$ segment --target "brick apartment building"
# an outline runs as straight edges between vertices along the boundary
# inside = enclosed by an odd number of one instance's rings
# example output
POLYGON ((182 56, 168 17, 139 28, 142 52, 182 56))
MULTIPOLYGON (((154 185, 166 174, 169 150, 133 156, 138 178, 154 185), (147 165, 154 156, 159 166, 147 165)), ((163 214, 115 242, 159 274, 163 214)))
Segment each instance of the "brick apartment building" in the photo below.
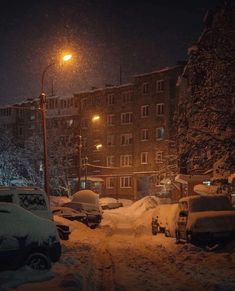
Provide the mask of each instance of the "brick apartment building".
MULTIPOLYGON (((174 115, 178 100, 178 88, 176 84, 178 76, 182 73, 183 65, 179 65, 142 75, 133 76, 133 83, 116 86, 111 86, 78 93, 68 97, 51 96, 47 98, 47 115, 48 137, 51 138, 55 134, 65 141, 75 144, 73 151, 67 153, 73 162, 68 170, 69 179, 73 181, 77 176, 79 163, 78 158, 78 136, 82 135, 82 165, 86 159, 87 167, 82 167, 82 176, 87 175, 88 179, 95 181, 99 184, 102 195, 120 198, 128 198, 137 199, 147 194, 154 194, 166 190, 166 186, 177 171, 177 157, 176 132, 174 120, 174 115), (91 120, 92 116, 99 114, 100 120, 94 124, 91 120), (102 149, 98 151, 93 147, 97 144, 103 144, 102 149)), ((33 99, 13 106, 0 108, 0 127, 8 128, 17 141, 23 144, 27 137, 37 134, 41 135, 41 117, 39 111, 22 109, 18 107, 38 108, 39 100, 33 99)))

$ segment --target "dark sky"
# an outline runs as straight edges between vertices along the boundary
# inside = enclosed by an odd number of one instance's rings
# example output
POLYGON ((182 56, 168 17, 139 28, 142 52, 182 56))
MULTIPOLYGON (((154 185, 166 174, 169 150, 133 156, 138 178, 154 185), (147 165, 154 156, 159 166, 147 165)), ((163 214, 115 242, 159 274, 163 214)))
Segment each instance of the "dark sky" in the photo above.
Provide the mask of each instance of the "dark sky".
POLYGON ((50 0, 9 1, 1 1, 0 32, 1 36, 0 55, 1 64, 0 69, 0 104, 11 103, 38 96, 40 92, 40 84, 42 72, 46 65, 50 64, 62 50, 71 50, 75 57, 73 61, 65 66, 51 68, 46 77, 46 87, 49 95, 53 77, 55 93, 70 95, 85 89, 89 89, 93 86, 101 87, 105 84, 119 84, 119 67, 122 66, 123 78, 125 82, 131 81, 130 76, 134 74, 147 72, 167 66, 175 65, 177 61, 185 59, 187 55, 187 48, 197 39, 203 28, 203 17, 208 8, 214 8, 218 1, 208 0, 192 0, 188 1, 172 0, 139 1, 89 0, 50 0))

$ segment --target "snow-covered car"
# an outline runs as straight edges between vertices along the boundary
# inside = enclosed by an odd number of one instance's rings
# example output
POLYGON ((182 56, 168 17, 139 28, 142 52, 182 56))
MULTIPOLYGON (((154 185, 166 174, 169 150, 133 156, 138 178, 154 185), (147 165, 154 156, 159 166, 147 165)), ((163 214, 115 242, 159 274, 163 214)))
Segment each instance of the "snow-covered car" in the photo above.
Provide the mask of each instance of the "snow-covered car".
POLYGON ((99 199, 99 203, 102 209, 104 210, 111 209, 115 209, 121 207, 123 207, 123 203, 118 200, 114 198, 104 197, 106 198, 103 198, 99 199))
POLYGON ((82 190, 75 193, 71 202, 66 203, 61 206, 66 207, 68 207, 75 210, 83 213, 87 215, 87 218, 86 223, 89 227, 94 228, 99 225, 102 219, 102 210, 99 204, 99 197, 97 194, 90 190, 82 190))
POLYGON ((12 203, 0 203, 0 219, 1 223, 0 232, 0 270, 16 269, 24 265, 29 265, 32 269, 45 270, 51 268, 51 262, 55 262, 58 261, 61 255, 61 247, 57 229, 53 221, 39 217, 17 205, 12 203))
POLYGON ((179 200, 179 212, 176 227, 176 242, 183 240, 198 244, 211 244, 224 242, 235 239, 235 211, 227 197, 223 195, 206 195, 204 196, 196 195, 186 197, 179 200))
MULTIPOLYGON (((8 187, 0 186, 0 202, 14 203, 40 217, 52 220, 53 216, 51 211, 49 207, 49 203, 47 195, 43 190, 37 187, 15 187, 17 186, 8 187)), ((61 239, 68 239, 70 232, 69 227, 61 224, 60 223, 56 223, 57 228, 61 239)))
POLYGON ((83 223, 86 223, 87 219, 87 214, 81 211, 78 211, 68 207, 64 207, 60 206, 62 207, 53 207, 52 210, 53 215, 57 215, 69 220, 74 221, 74 220, 79 221, 83 223))

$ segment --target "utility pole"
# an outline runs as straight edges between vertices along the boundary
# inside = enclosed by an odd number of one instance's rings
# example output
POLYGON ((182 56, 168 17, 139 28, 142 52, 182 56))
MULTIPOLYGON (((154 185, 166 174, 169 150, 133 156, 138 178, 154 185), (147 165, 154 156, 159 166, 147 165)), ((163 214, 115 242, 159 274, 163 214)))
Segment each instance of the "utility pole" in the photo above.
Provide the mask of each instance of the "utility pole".
POLYGON ((44 189, 49 199, 49 193, 48 168, 48 149, 47 136, 46 117, 46 95, 45 93, 41 93, 40 96, 40 108, 42 119, 43 140, 43 147, 44 173, 44 189))

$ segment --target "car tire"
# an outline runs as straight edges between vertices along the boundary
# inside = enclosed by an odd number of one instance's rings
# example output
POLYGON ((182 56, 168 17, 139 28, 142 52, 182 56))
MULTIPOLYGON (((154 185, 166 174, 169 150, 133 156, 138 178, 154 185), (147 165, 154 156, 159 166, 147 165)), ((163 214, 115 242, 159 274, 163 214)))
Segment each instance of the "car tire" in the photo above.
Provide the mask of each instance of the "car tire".
POLYGON ((35 252, 30 254, 26 261, 26 265, 30 267, 31 269, 36 270, 47 270, 51 268, 51 263, 50 259, 46 254, 39 252, 35 252))

